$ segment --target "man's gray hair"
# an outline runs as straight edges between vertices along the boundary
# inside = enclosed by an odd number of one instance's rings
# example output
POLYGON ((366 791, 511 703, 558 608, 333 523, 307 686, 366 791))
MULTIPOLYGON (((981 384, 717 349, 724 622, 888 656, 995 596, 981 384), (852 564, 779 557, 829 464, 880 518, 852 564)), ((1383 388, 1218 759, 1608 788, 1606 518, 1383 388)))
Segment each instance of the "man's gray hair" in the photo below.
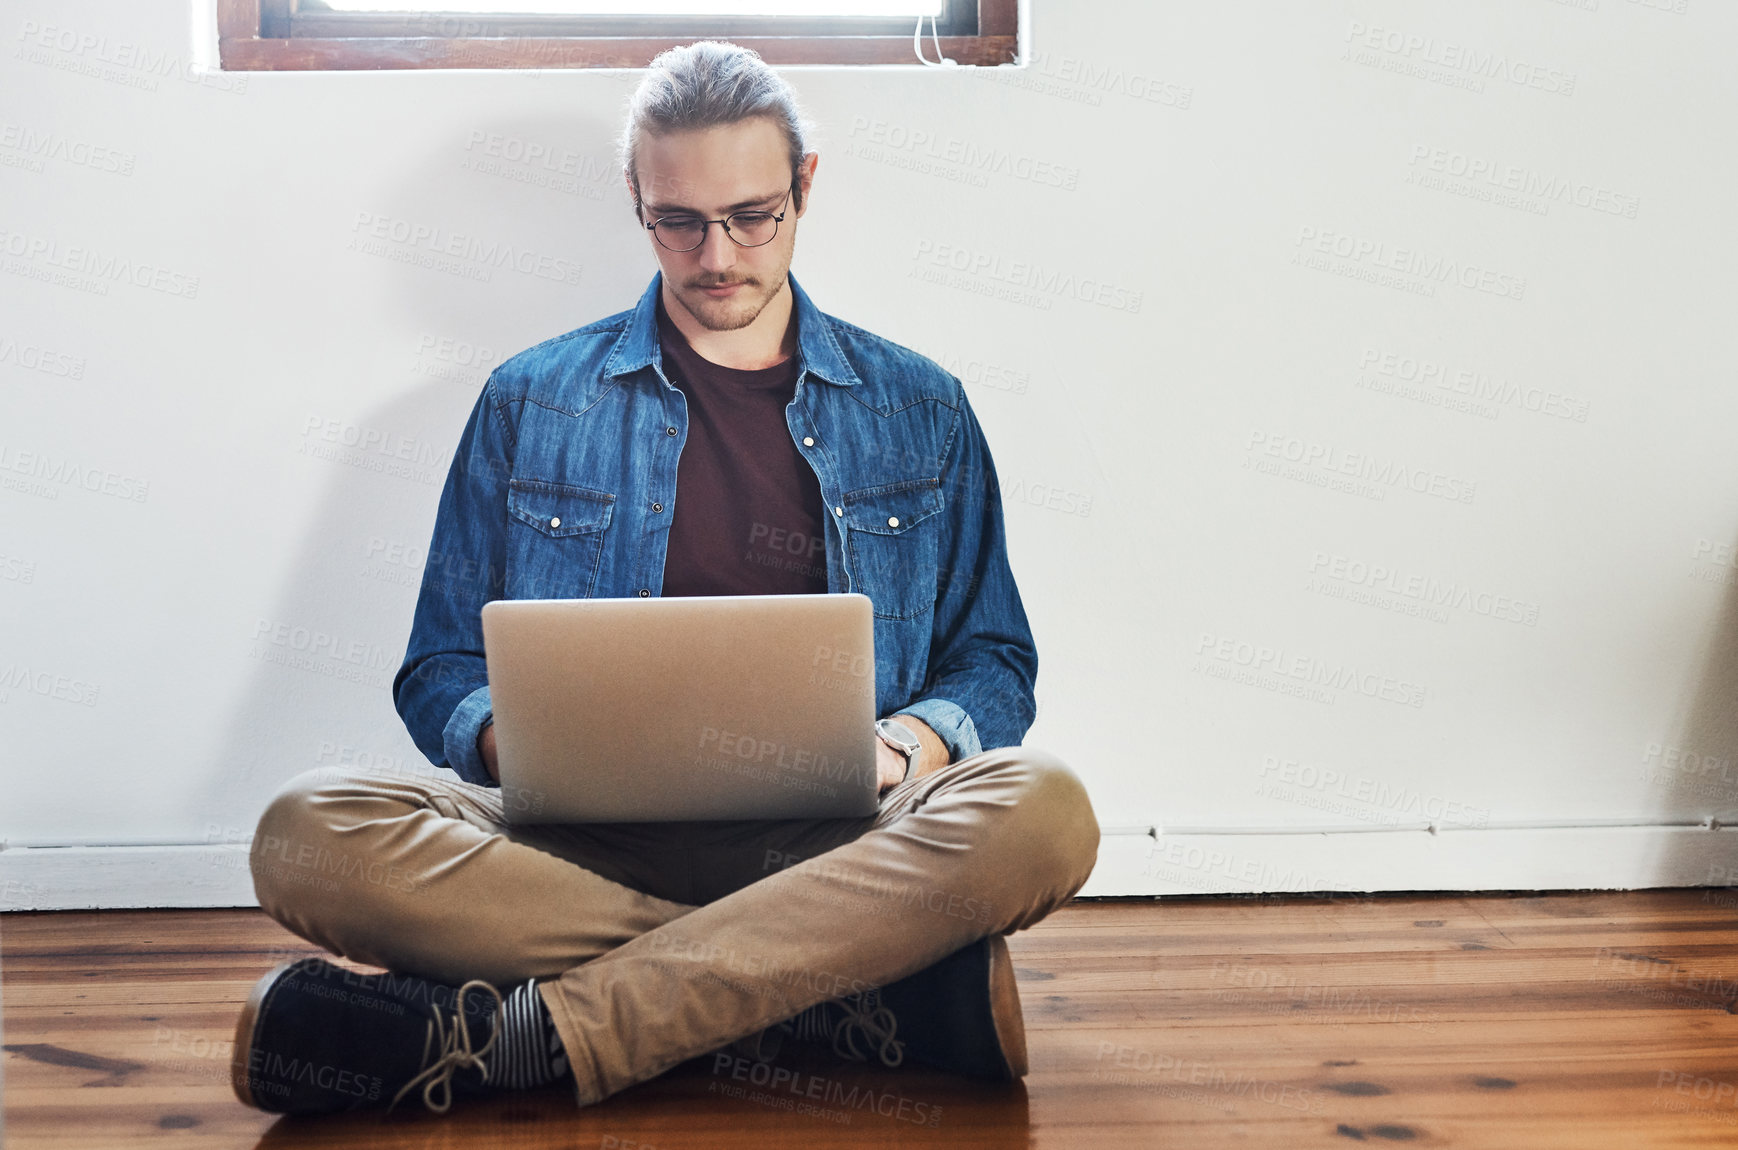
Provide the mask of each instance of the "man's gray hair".
POLYGON ((630 98, 627 121, 619 145, 623 165, 633 186, 637 211, 641 192, 635 165, 640 135, 657 136, 736 123, 756 116, 768 119, 781 129, 789 146, 794 205, 801 208, 801 194, 798 172, 809 147, 812 125, 801 115, 792 87, 752 49, 721 41, 703 41, 666 50, 652 60, 643 79, 630 98))

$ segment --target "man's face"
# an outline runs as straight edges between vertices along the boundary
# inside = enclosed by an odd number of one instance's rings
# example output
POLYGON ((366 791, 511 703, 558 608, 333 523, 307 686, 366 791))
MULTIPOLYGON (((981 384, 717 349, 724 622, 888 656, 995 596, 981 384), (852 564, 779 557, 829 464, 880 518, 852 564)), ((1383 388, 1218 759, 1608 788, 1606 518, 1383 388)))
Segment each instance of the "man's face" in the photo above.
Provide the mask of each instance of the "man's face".
MULTIPOLYGON (((671 252, 648 233, 669 291, 691 316, 709 331, 732 331, 749 325, 784 287, 793 252, 797 219, 802 213, 790 193, 792 178, 786 138, 772 121, 758 117, 703 130, 639 138, 637 166, 643 223, 665 216, 686 215, 718 220, 735 212, 758 210, 785 214, 772 241, 758 247, 741 247, 717 225, 707 226, 704 242, 692 252, 671 252)), ((803 171, 804 203, 813 160, 811 156, 803 171)))

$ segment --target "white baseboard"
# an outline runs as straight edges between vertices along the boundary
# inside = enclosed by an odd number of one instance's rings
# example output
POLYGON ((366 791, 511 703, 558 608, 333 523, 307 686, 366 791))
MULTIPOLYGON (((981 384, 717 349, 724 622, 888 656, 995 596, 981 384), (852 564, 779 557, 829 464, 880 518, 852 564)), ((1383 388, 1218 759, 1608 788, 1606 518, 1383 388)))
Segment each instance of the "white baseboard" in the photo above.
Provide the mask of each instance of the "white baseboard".
POLYGON ((235 907, 257 906, 248 865, 248 847, 242 844, 198 845, 9 848, 0 851, 0 911, 33 910, 235 907))
POLYGON ((1738 884, 1738 830, 1688 826, 1589 826, 1556 828, 1411 830, 1340 832, 1118 834, 1103 836, 1097 868, 1081 894, 1085 897, 1182 895, 1187 894, 1489 890, 1636 889, 1738 884))
MULTIPOLYGON (((1738 828, 1606 827, 1296 833, 1105 833, 1096 871, 1081 893, 1083 897, 1156 896, 1189 894, 1481 890, 1632 889, 1738 884, 1738 828)), ((30 848, 0 849, 0 911, 78 909, 255 907, 245 844, 30 848)))

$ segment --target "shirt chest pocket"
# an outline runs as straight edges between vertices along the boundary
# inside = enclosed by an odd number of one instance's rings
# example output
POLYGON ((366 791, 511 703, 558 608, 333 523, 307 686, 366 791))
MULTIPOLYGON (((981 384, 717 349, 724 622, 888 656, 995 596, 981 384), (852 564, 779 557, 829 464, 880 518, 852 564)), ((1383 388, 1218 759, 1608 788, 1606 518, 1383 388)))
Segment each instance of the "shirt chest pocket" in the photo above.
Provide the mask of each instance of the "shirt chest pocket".
POLYGON ((507 598, 589 598, 595 588, 607 529, 615 500, 614 495, 590 489, 532 479, 512 478, 508 487, 507 598))
POLYGON ((853 580, 852 589, 870 596, 876 617, 910 620, 933 609, 937 590, 937 572, 941 543, 943 498, 938 478, 925 478, 844 492, 842 505, 847 544, 847 566, 853 580))

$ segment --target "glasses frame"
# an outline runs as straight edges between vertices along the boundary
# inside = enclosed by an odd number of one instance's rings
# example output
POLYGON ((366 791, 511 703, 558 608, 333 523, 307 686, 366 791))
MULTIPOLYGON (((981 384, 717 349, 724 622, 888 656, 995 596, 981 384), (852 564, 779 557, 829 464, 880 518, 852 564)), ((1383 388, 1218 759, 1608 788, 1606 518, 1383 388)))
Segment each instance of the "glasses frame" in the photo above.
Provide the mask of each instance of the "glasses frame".
POLYGON ((788 212, 788 203, 795 188, 788 188, 781 203, 781 211, 771 215, 774 225, 773 235, 758 243, 745 243, 732 232, 729 221, 739 215, 754 214, 763 214, 763 210, 755 209, 736 212, 719 219, 699 219, 702 229, 699 241, 690 248, 674 248, 664 241, 657 230, 658 225, 666 220, 698 218, 686 213, 680 215, 664 216, 643 224, 659 245, 674 253, 683 254, 698 250, 705 245, 710 225, 718 224, 733 243, 742 248, 754 248, 770 244, 777 236, 779 227, 788 212))

